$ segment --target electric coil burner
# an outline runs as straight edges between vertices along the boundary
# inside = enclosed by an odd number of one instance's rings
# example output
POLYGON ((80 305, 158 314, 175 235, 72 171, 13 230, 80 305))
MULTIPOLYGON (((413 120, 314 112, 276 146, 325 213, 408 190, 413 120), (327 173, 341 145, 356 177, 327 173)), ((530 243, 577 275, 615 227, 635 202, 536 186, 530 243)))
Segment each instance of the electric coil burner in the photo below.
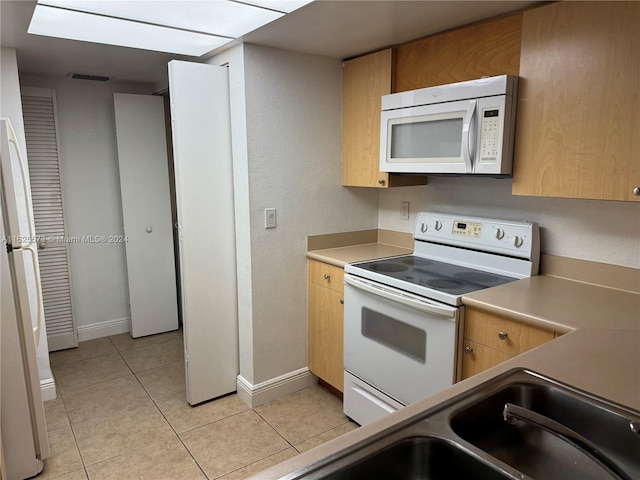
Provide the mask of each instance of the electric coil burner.
POLYGON ((463 295, 538 274, 539 257, 539 231, 536 223, 504 221, 427 212, 418 213, 414 234, 414 254, 350 264, 345 267, 345 313, 344 317, 345 375, 344 410, 346 415, 363 424, 450 386, 460 375, 459 356, 464 317, 463 295))

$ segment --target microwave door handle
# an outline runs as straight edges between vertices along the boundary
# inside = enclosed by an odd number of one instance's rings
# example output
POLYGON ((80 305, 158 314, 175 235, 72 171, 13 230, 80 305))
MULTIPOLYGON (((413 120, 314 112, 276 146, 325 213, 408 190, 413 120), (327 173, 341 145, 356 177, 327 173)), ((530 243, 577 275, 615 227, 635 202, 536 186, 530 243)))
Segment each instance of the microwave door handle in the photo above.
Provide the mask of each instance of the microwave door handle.
POLYGON ((466 173, 472 173, 473 169, 471 157, 470 138, 470 129, 474 114, 475 114, 476 106, 477 101, 474 99, 469 101, 469 104, 464 121, 463 127, 462 146, 462 151, 464 163, 465 163, 466 173))

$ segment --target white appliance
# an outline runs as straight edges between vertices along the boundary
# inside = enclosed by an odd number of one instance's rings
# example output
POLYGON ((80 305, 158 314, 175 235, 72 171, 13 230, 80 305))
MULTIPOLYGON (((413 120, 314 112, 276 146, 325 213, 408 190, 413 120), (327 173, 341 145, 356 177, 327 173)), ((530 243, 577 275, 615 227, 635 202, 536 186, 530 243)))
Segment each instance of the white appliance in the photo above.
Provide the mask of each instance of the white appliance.
POLYGON ((380 170, 384 172, 427 174, 460 174, 511 175, 515 127, 518 77, 504 75, 398 93, 382 96, 380 152, 380 170))
POLYGON ((414 254, 349 264, 345 266, 344 313, 344 414, 360 424, 367 424, 402 407, 443 390, 459 379, 461 372, 461 347, 464 317, 462 295, 537 274, 539 262, 539 230, 536 223, 513 222, 421 211, 416 217, 414 254))
POLYGON ((49 456, 49 449, 37 360, 36 348, 44 328, 42 298, 40 289, 39 272, 35 231, 31 211, 31 198, 25 162, 22 156, 11 125, 7 119, 0 119, 0 168, 1 190, 0 226, 2 237, 2 248, 0 252, 0 287, 1 293, 0 342, 0 413, 2 457, 1 467, 2 477, 8 480, 29 478, 39 473, 43 467, 43 459, 49 456), (35 279, 37 299, 32 303, 29 282, 35 279), (37 324, 33 327, 31 311, 34 302, 37 310, 37 324), (26 228, 21 220, 21 215, 27 215, 26 228))

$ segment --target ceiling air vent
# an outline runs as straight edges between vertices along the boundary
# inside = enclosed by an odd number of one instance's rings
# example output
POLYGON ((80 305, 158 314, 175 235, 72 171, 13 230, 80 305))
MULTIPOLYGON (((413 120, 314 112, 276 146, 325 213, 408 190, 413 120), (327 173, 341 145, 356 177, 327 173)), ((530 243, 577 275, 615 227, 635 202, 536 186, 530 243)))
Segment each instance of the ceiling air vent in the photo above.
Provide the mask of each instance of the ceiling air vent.
POLYGON ((88 74, 74 73, 70 73, 69 76, 74 79, 97 81, 105 82, 110 80, 111 78, 106 76, 92 75, 88 74))

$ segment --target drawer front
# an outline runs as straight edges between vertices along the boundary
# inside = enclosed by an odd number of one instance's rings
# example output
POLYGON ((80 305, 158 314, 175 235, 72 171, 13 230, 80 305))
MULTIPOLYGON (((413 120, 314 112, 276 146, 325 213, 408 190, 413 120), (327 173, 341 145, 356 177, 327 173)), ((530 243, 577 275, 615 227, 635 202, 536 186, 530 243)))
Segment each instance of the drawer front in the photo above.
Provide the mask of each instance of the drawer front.
POLYGON ((512 356, 500 351, 491 348, 468 339, 464 337, 463 344, 462 369, 462 379, 465 379, 512 358, 512 356))
POLYGON ((342 293, 344 290, 343 278, 345 269, 338 267, 314 260, 309 260, 308 263, 309 279, 312 283, 323 286, 342 293))
POLYGON ((404 405, 386 395, 380 391, 357 378, 344 370, 344 389, 343 408, 344 414, 356 422, 361 425, 366 425, 404 407, 404 405))
POLYGON ((536 347, 554 339, 554 332, 508 319, 500 316, 471 308, 467 308, 465 318, 465 332, 464 337, 497 350, 514 356, 536 347))

